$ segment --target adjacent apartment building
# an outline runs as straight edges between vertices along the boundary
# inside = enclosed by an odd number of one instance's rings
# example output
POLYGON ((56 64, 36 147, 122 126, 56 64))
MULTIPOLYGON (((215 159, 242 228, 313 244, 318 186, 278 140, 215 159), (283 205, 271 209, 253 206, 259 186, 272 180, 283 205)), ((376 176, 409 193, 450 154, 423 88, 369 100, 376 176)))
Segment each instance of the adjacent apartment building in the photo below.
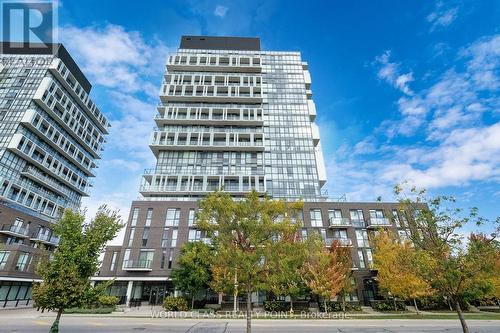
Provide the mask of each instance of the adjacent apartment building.
POLYGON ((48 49, 39 49, 36 53, 19 45, 0 55, 0 291, 0 307, 28 304, 31 298, 31 284, 37 277, 34 270, 41 256, 53 252, 60 240, 52 233, 52 228, 65 208, 78 209, 82 197, 88 195, 109 127, 109 122, 89 97, 91 85, 63 45, 57 44, 48 49))
MULTIPOLYGON (((336 239, 352 250, 355 291, 350 296, 350 301, 368 303, 377 293, 370 267, 373 258, 368 237, 368 229, 382 227, 398 228, 400 219, 406 218, 394 203, 353 203, 328 201, 322 189, 327 181, 318 128, 315 122, 316 110, 311 91, 311 78, 307 63, 303 61, 300 52, 263 51, 258 38, 183 36, 178 51, 167 58, 166 70, 160 92, 160 102, 155 119, 157 126, 152 134, 150 147, 157 160, 156 168, 145 171, 140 188, 141 199, 132 203, 123 246, 108 246, 96 281, 116 279, 110 291, 129 304, 140 302, 152 304, 160 303, 165 295, 173 293, 175 289, 169 277, 182 245, 187 242, 205 240, 203 233, 195 227, 195 217, 199 199, 213 190, 223 190, 236 197, 241 197, 253 189, 276 199, 304 200, 302 237, 314 232, 321 233, 327 247, 336 239)), ((260 304, 263 299, 262 295, 255 294, 253 301, 260 304)), ((222 300, 231 302, 230 296, 222 300)), ((406 230, 400 229, 403 237, 406 230)))

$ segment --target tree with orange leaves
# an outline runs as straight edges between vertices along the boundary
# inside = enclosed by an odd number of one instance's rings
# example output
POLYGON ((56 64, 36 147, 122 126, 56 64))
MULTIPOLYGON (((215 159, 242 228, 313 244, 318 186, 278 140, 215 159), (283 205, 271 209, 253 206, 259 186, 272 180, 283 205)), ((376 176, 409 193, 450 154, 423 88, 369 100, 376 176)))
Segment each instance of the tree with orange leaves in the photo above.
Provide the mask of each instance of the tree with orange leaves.
POLYGON ((325 243, 318 237, 309 240, 310 251, 310 256, 304 265, 303 270, 305 282, 312 292, 323 298, 325 312, 328 312, 327 301, 336 296, 341 292, 350 276, 351 264, 351 258, 349 248, 341 246, 338 242, 334 241, 329 249, 325 247, 325 243))

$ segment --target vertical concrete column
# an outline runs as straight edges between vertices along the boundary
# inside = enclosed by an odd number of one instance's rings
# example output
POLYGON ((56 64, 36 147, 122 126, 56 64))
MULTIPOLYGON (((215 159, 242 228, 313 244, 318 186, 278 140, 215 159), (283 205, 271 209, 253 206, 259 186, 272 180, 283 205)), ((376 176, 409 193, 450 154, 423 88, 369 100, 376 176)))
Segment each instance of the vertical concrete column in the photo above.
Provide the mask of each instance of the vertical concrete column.
POLYGON ((129 306, 129 303, 132 297, 133 285, 133 281, 128 281, 127 291, 126 296, 126 305, 129 306))

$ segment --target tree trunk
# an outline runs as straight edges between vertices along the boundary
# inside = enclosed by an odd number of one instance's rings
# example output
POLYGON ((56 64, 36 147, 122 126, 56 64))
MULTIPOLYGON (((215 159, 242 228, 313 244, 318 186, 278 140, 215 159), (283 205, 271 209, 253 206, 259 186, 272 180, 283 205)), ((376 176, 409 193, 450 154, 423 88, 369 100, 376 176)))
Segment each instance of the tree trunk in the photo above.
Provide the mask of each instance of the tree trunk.
POLYGON ((62 308, 58 310, 56 318, 51 327, 49 333, 58 333, 59 331, 59 323, 61 315, 62 315, 63 310, 62 308))
POLYGON ((461 308, 458 300, 455 300, 455 308, 457 312, 463 331, 463 333, 469 333, 469 330, 466 322, 463 316, 462 310, 461 308))
POLYGON ((326 298, 324 298, 324 309, 325 313, 328 313, 327 304, 326 298))
POLYGON ((342 310, 345 314, 346 310, 346 303, 345 298, 346 298, 344 294, 342 297, 342 310))
POLYGON ((194 308, 194 304, 195 298, 194 293, 193 293, 191 301, 191 307, 192 311, 194 308))
POLYGON ((415 297, 413 300, 415 309, 416 310, 416 314, 419 315, 419 311, 415 297))
POLYGON ((292 313, 294 312, 293 309, 293 298, 294 297, 290 296, 290 313, 294 314, 292 313))
POLYGON ((251 310, 252 312, 251 305, 251 292, 250 288, 247 288, 247 296, 246 313, 246 317, 247 321, 246 330, 247 333, 251 333, 251 310))

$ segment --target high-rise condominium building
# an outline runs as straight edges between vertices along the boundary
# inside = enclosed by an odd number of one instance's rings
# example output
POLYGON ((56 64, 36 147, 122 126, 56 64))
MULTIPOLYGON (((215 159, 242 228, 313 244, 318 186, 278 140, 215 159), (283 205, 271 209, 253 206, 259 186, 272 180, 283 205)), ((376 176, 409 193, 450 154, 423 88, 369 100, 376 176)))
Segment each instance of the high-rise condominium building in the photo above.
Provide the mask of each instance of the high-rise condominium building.
POLYGON ((183 37, 177 53, 169 56, 160 95, 161 102, 155 120, 157 124, 150 146, 157 159, 156 169, 146 171, 140 191, 145 198, 198 198, 211 191, 223 189, 235 196, 241 196, 253 189, 276 198, 314 200, 319 199, 326 179, 318 128, 315 123, 316 112, 310 88, 311 80, 307 65, 298 52, 264 52, 260 50, 260 42, 258 38, 196 37, 183 37))
POLYGON ((42 249, 53 252, 59 240, 52 232, 52 226, 61 215, 65 208, 78 209, 82 196, 88 196, 92 181, 108 130, 109 123, 89 97, 91 85, 64 47, 60 43, 44 51, 33 52, 20 44, 18 48, 9 48, 9 53, 0 54, 0 289, 0 306, 15 305, 28 302, 31 297, 31 281, 36 278, 34 271, 42 249))
MULTIPOLYGON (((157 159, 156 168, 145 172, 140 189, 141 199, 132 203, 123 245, 107 247, 101 270, 95 281, 116 279, 109 293, 122 297, 120 301, 135 304, 142 302, 156 304, 175 289, 169 277, 181 247, 187 241, 206 241, 202 231, 196 229, 195 218, 199 199, 213 190, 225 190, 235 197, 241 197, 253 189, 273 198, 304 201, 302 238, 313 232, 321 234, 327 247, 335 240, 352 250, 355 291, 350 296, 350 301, 367 303, 375 297, 376 289, 370 268, 372 257, 368 236, 369 229, 381 227, 397 228, 403 238, 406 232, 398 222, 406 216, 394 203, 353 203, 329 201, 323 196, 322 188, 326 181, 318 128, 315 123, 316 111, 311 92, 311 79, 307 63, 303 61, 299 52, 262 51, 257 38, 183 36, 177 53, 168 56, 166 70, 160 93, 160 102, 155 119, 157 126, 153 133, 150 147, 157 159)), ((231 296, 225 296, 222 300, 216 297, 204 301, 231 302, 231 296)), ((264 295, 255 294, 253 301, 261 304, 264 295)))

